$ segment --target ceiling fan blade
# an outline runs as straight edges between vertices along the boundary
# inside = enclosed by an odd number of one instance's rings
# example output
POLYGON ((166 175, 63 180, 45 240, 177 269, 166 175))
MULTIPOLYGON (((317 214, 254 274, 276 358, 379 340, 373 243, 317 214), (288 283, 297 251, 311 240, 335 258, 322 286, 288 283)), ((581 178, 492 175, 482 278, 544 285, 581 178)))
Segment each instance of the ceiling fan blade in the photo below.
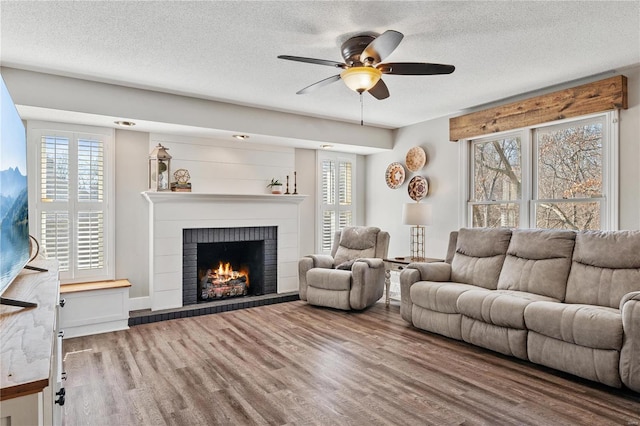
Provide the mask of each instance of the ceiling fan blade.
POLYGON ((377 99, 381 100, 385 99, 389 97, 389 93, 388 88, 384 82, 384 81, 380 79, 373 88, 369 89, 368 92, 377 99))
POLYGON ((346 64, 339 62, 328 60, 302 57, 286 55, 279 55, 278 58, 281 59, 314 64, 330 66, 338 68, 346 68, 346 64))
POLYGON ((339 75, 332 76, 312 84, 296 92, 296 94, 305 94, 313 91, 321 87, 325 86, 341 79, 340 75, 338 74, 339 75))
POLYGON ((421 63, 401 62, 403 63, 388 63, 380 64, 376 67, 384 74, 401 75, 425 75, 446 74, 450 74, 455 70, 455 66, 443 64, 421 63))
POLYGON ((365 63, 377 64, 394 51, 404 37, 402 33, 392 30, 388 30, 374 39, 363 51, 360 57, 360 62, 365 63))

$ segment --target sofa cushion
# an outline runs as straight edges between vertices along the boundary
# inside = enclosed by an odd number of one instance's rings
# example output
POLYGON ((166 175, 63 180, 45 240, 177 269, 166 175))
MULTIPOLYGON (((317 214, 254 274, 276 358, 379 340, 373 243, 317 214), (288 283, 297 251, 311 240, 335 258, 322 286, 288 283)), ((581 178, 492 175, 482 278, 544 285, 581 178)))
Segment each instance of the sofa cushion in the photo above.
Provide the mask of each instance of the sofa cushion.
POLYGON ((451 281, 474 285, 489 289, 496 289, 500 272, 505 258, 512 230, 504 228, 462 228, 458 232, 456 251, 451 262, 452 268, 451 281))
POLYGON ((432 311, 444 313, 458 313, 457 306, 458 297, 465 292, 472 290, 477 290, 483 292, 488 292, 488 290, 479 289, 477 286, 466 284, 447 282, 418 281, 410 289, 410 296, 412 303, 432 311))
POLYGON ((570 373, 574 375, 615 387, 621 387, 621 382, 618 368, 620 357, 619 351, 614 350, 596 349, 573 344, 542 335, 533 331, 529 331, 527 339, 528 358, 532 362, 570 373))
POLYGON ((577 234, 571 269, 568 280, 565 302, 570 303, 606 306, 613 308, 618 308, 622 297, 627 293, 640 290, 640 231, 584 231, 577 234))
POLYGON ((338 265, 350 260, 357 258, 375 258, 377 237, 380 229, 376 227, 347 227, 342 230, 338 247, 334 257, 334 263, 338 265))
POLYGON ((308 287, 312 287, 329 290, 350 290, 352 274, 350 270, 325 269, 317 268, 307 271, 307 283, 308 287))
POLYGON ((621 316, 619 310, 612 308, 590 305, 547 302, 536 302, 530 304, 525 310, 525 322, 528 329, 549 337, 569 343, 590 348, 620 350, 622 343, 623 329, 621 316))
POLYGON ((563 300, 565 296, 567 279, 569 274, 576 233, 568 230, 518 229, 513 231, 505 260, 500 275, 497 288, 505 290, 514 290, 538 294, 559 300, 563 300))
POLYGON ((526 360, 528 359, 527 352, 527 340, 528 330, 518 329, 494 325, 465 316, 461 314, 461 331, 462 339, 466 342, 492 350, 506 355, 513 356, 526 360))
POLYGON ((457 306, 458 312, 470 318, 490 324, 515 329, 526 329, 524 315, 525 308, 531 303, 535 301, 550 301, 555 300, 544 296, 525 292, 505 290, 488 291, 472 290, 461 294, 457 302, 457 306))

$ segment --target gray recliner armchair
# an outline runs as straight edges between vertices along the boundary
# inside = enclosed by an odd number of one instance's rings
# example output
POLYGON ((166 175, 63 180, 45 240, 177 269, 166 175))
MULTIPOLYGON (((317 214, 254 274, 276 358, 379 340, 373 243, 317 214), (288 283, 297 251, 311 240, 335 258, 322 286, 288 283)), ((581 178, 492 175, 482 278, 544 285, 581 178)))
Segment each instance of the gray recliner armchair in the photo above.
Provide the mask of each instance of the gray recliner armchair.
POLYGON ((381 298, 384 292, 385 271, 383 259, 387 256, 390 235, 376 227, 347 227, 335 233, 331 255, 310 255, 299 260, 299 290, 300 298, 310 304, 345 310, 362 310, 372 305, 381 298))

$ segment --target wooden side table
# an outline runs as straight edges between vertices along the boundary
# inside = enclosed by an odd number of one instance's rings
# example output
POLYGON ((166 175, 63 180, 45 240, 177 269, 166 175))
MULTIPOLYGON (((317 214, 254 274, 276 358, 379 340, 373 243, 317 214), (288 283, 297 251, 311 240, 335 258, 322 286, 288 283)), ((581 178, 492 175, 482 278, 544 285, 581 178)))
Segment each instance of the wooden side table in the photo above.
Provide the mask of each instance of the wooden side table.
POLYGON ((415 259, 409 256, 399 257, 387 258, 383 259, 385 266, 385 305, 389 307, 390 301, 390 295, 389 295, 391 280, 390 282, 391 271, 399 272, 406 268, 407 265, 414 262, 433 263, 438 262, 444 262, 444 259, 429 258, 415 259))

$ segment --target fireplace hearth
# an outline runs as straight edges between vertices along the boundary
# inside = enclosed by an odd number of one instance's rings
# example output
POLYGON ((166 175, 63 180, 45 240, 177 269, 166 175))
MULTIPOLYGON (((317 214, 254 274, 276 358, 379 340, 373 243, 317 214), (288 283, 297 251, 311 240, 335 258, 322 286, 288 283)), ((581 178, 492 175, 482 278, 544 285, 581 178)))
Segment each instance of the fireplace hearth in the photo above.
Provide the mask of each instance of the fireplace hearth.
POLYGON ((183 229, 183 306, 222 299, 237 298, 275 293, 277 289, 277 227, 245 227, 223 228, 183 229))

